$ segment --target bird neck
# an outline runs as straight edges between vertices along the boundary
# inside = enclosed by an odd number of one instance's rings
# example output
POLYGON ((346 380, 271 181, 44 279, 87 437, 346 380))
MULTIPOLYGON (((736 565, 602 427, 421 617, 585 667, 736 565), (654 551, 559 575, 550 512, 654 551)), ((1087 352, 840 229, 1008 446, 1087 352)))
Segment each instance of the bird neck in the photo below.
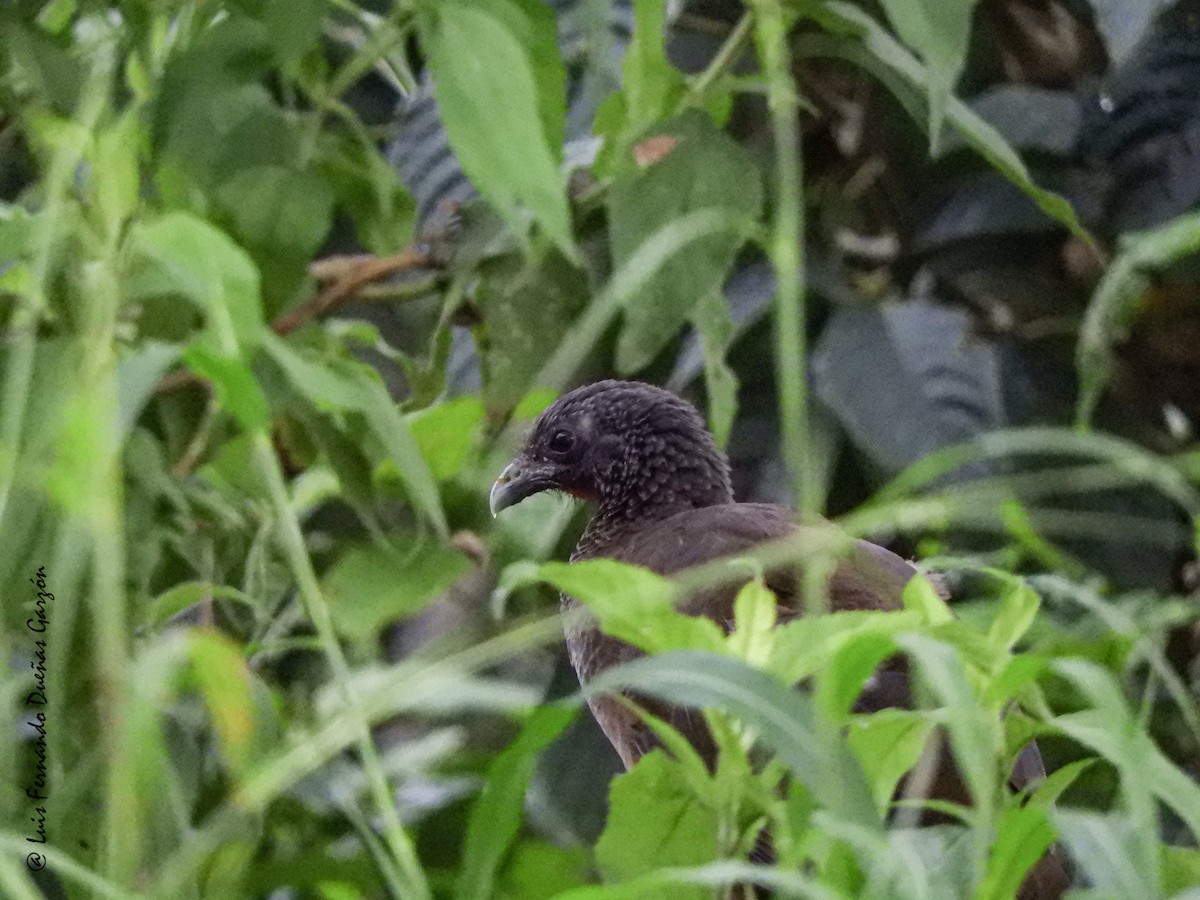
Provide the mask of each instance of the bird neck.
POLYGON ((584 530, 572 559, 581 559, 602 556, 616 540, 647 525, 684 511, 734 502, 729 467, 725 457, 710 440, 698 444, 682 444, 674 441, 658 442, 654 457, 631 460, 618 477, 611 479, 599 497, 597 511, 584 530))

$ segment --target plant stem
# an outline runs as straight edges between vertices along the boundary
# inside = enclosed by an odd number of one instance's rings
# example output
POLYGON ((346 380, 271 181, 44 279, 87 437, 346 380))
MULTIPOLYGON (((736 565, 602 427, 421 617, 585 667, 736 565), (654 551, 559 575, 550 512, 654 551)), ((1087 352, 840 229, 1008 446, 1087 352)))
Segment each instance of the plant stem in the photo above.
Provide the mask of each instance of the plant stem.
POLYGON ((791 61, 787 38, 787 20, 780 0, 756 0, 753 6, 760 59, 766 73, 775 152, 775 200, 774 219, 767 247, 777 282, 775 317, 776 371, 783 456, 792 480, 795 501, 802 515, 817 513, 818 499, 807 433, 808 403, 806 373, 806 313, 803 286, 803 220, 802 167, 798 108, 791 72, 791 61))
POLYGON ((750 37, 754 21, 753 15, 748 11, 741 17, 705 69, 693 80, 685 100, 686 104, 693 105, 703 103, 707 93, 719 77, 727 73, 737 60, 750 37))
POLYGON ((254 437, 254 455, 255 463, 267 485, 283 548, 307 612, 317 630, 320 641, 351 716, 350 724, 378 813, 383 821, 384 838, 396 862, 397 873, 402 880, 397 894, 406 900, 430 900, 431 892, 412 842, 400 820, 394 799, 371 735, 367 717, 359 699, 350 686, 351 673, 334 630, 329 607, 322 593, 305 544, 301 528, 290 506, 284 477, 267 433, 261 429, 254 437))

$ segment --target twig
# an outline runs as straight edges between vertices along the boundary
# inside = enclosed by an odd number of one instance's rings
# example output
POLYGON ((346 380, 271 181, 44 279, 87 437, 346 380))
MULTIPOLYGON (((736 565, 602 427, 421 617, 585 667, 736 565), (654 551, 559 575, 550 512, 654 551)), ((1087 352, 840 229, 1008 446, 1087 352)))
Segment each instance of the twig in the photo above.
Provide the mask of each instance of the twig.
MULTIPOLYGON (((370 255, 330 257, 313 262, 309 273, 320 280, 334 279, 298 308, 274 318, 269 328, 276 334, 284 336, 311 322, 327 316, 358 297, 365 288, 380 280, 400 272, 424 269, 439 269, 445 266, 445 256, 437 240, 439 236, 414 242, 395 254, 379 257, 370 255)), ((207 383, 202 377, 188 370, 177 370, 164 377, 155 388, 156 395, 164 395, 192 386, 201 386, 207 383)))
POLYGON ((313 298, 296 309, 277 317, 271 324, 271 330, 282 337, 310 322, 323 317, 354 298, 361 289, 374 282, 402 271, 441 267, 429 242, 419 240, 390 256, 336 257, 315 262, 310 270, 317 278, 324 272, 341 270, 341 274, 313 298))

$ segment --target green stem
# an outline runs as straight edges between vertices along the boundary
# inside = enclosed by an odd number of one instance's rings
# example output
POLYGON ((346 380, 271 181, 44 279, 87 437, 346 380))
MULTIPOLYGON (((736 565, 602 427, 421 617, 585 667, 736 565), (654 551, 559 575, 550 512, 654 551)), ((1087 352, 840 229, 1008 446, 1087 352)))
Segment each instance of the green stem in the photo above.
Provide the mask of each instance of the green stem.
POLYGON ((806 371, 806 315, 802 265, 803 225, 802 168, 798 107, 792 73, 787 18, 779 0, 758 0, 754 3, 756 32, 760 58, 768 80, 768 97, 775 151, 775 200, 774 219, 767 249, 774 268, 777 285, 775 316, 776 370, 783 457, 790 473, 797 506, 804 516, 818 512, 819 498, 811 462, 807 430, 808 406, 806 371))
POLYGON ((255 463, 267 485, 283 548, 307 612, 313 623, 351 716, 349 725, 355 738, 373 799, 383 823, 384 838, 396 862, 401 883, 398 895, 406 900, 430 900, 432 895, 411 839, 403 827, 382 765, 372 739, 367 717, 359 698, 350 686, 351 672, 333 627, 329 607, 322 593, 305 545, 301 527, 291 508, 284 478, 267 433, 260 430, 254 437, 254 455, 255 463))
POLYGON ((698 105, 704 102, 708 92, 720 77, 728 73, 744 49, 750 37, 754 23, 754 16, 748 11, 741 17, 705 69, 692 82, 685 101, 686 105, 698 105))
POLYGON ((341 709, 312 732, 298 728, 278 744, 287 750, 261 764, 242 781, 235 796, 214 812, 162 866, 152 894, 157 897, 175 898, 195 872, 249 817, 257 816, 270 801, 353 743, 352 729, 354 720, 364 716, 368 724, 392 715, 443 687, 446 673, 472 673, 561 639, 562 629, 558 614, 535 619, 441 659, 433 660, 415 659, 388 670, 373 695, 362 699, 359 710, 341 709))

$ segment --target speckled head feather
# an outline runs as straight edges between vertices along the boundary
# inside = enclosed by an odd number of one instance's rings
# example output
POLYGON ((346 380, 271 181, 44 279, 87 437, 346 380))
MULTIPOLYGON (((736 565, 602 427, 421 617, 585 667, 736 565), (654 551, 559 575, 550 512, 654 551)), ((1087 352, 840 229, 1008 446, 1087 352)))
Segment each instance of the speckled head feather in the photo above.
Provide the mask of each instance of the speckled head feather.
POLYGON ((689 509, 733 502, 728 464, 693 406, 668 391, 643 383, 607 380, 578 388, 562 396, 542 413, 519 454, 501 476, 492 497, 494 512, 541 490, 560 490, 598 503, 598 510, 581 541, 577 556, 592 555, 587 551, 607 536, 689 509))

